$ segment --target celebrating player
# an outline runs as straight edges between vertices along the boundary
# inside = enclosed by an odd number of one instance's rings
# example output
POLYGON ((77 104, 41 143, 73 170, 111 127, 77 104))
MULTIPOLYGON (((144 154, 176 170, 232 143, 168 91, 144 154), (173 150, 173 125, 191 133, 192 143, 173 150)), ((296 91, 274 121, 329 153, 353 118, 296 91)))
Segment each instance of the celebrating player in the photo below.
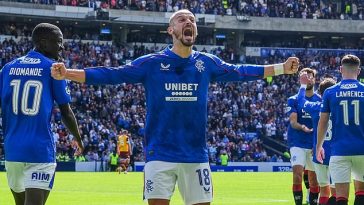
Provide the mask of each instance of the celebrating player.
POLYGON ((239 66, 226 63, 214 55, 193 51, 192 47, 197 36, 197 28, 194 14, 187 10, 181 10, 172 14, 167 31, 173 38, 173 45, 158 53, 140 57, 129 64, 118 68, 102 67, 79 70, 66 69, 63 64, 54 64, 52 71, 52 76, 57 79, 68 79, 89 84, 103 84, 142 83, 146 89, 147 115, 145 133, 145 151, 146 155, 144 196, 148 201, 150 205, 168 205, 177 183, 185 204, 193 204, 208 205, 212 200, 212 185, 205 133, 207 121, 207 96, 208 86, 211 81, 244 81, 260 79, 270 76, 282 74, 292 74, 298 71, 298 58, 291 57, 285 63, 265 66, 253 65, 243 65, 239 66))
MULTIPOLYGON (((332 134, 330 125, 326 136, 324 145, 326 152, 326 157, 323 164, 319 163, 314 157, 313 162, 315 171, 320 188, 319 205, 326 205, 329 201, 336 201, 335 196, 335 192, 336 191, 332 190, 333 196, 329 200, 330 194, 330 175, 329 171, 330 147, 330 142, 332 134)), ((302 107, 303 111, 309 113, 312 119, 313 127, 314 138, 313 143, 313 154, 315 157, 316 150, 317 132, 317 128, 321 106, 322 102, 319 101, 315 102, 311 102, 305 99, 305 92, 308 84, 312 81, 307 73, 301 71, 300 75, 300 79, 301 87, 297 98, 299 107, 302 107)), ((319 85, 318 92, 319 95, 322 96, 325 90, 329 87, 335 85, 336 81, 332 78, 324 78, 319 85)))
POLYGON ((364 109, 364 84, 358 82, 357 78, 360 72, 360 59, 354 55, 345 55, 341 61, 340 71, 342 75, 342 81, 334 86, 327 89, 323 97, 323 105, 321 110, 317 136, 316 155, 317 160, 321 163, 326 159, 325 151, 323 147, 326 132, 329 126, 329 120, 331 117, 332 125, 331 154, 329 165, 331 176, 336 188, 337 205, 348 205, 349 188, 352 172, 355 183, 355 200, 354 205, 359 205, 364 204, 364 128, 362 123, 364 123, 364 115, 360 115, 360 111, 364 109))
MULTIPOLYGON (((288 143, 290 148, 292 169, 293 169, 293 187, 292 187, 295 203, 297 205, 302 205, 302 176, 304 169, 308 170, 308 176, 310 188, 309 200, 310 204, 317 204, 319 189, 313 166, 312 159, 313 135, 312 122, 310 114, 304 111, 302 106, 298 105, 297 94, 288 99, 287 107, 286 111, 289 117, 290 121, 288 129, 288 143)), ((306 73, 311 77, 305 91, 305 99, 311 102, 320 102, 320 96, 313 91, 316 71, 309 68, 305 68, 300 71, 300 73, 306 73)))
POLYGON ((50 69, 52 65, 58 58, 60 49, 63 49, 63 34, 57 26, 50 24, 43 23, 37 25, 32 32, 32 40, 35 48, 25 56, 18 58, 7 64, 3 68, 0 75, 0 88, 2 112, 2 116, 5 140, 5 165, 7 172, 8 183, 15 200, 16 205, 32 204, 33 205, 44 205, 53 186, 56 166, 55 153, 55 145, 52 134, 50 123, 54 101, 57 102, 61 112, 63 121, 76 139, 78 146, 77 155, 83 151, 83 146, 78 129, 77 122, 69 105, 70 97, 66 82, 64 80, 60 81, 51 78, 50 69))

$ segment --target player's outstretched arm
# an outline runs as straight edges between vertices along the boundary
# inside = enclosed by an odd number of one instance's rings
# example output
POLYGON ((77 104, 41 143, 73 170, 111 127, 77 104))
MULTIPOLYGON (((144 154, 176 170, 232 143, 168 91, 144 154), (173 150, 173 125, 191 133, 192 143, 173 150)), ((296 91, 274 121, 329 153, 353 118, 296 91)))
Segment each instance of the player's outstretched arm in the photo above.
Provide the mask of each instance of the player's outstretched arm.
POLYGON ((86 82, 85 81, 85 72, 84 70, 68 69, 67 69, 63 63, 53 63, 52 66, 51 71, 51 75, 54 79, 59 80, 67 79, 70 80, 82 83, 86 82))
POLYGON ((316 159, 321 163, 323 163, 323 159, 325 158, 324 153, 323 145, 325 136, 328 128, 329 117, 330 113, 325 112, 321 112, 320 114, 320 118, 318 124, 317 136, 317 140, 316 151, 317 149, 316 155, 316 159))
POLYGON ((82 140, 79 132, 78 127, 77 121, 71 108, 69 104, 61 104, 63 105, 59 105, 59 106, 61 113, 63 123, 64 123, 71 133, 74 136, 78 146, 78 148, 76 151, 75 155, 79 155, 83 153, 84 148, 82 140))
POLYGON ((289 57, 284 63, 278 64, 268 65, 264 66, 264 78, 277 75, 286 74, 293 74, 297 72, 298 71, 299 63, 299 59, 295 57, 289 57))

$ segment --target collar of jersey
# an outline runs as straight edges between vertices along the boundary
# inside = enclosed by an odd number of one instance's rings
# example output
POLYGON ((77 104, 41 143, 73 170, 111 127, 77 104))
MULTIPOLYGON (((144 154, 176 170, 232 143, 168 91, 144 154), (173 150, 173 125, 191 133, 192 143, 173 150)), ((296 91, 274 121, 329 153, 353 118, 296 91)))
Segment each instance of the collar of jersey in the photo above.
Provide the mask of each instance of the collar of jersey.
POLYGON ((357 80, 353 79, 344 79, 340 82, 345 83, 357 82, 357 80))
POLYGON ((42 56, 44 58, 49 60, 50 61, 55 62, 55 60, 47 57, 41 53, 36 51, 33 49, 29 51, 28 54, 28 55, 33 56, 42 56))
POLYGON ((168 56, 172 58, 177 59, 184 61, 186 61, 193 60, 196 53, 196 51, 192 50, 192 52, 190 56, 186 58, 183 58, 178 55, 171 50, 172 49, 172 45, 170 45, 166 47, 165 52, 168 56))

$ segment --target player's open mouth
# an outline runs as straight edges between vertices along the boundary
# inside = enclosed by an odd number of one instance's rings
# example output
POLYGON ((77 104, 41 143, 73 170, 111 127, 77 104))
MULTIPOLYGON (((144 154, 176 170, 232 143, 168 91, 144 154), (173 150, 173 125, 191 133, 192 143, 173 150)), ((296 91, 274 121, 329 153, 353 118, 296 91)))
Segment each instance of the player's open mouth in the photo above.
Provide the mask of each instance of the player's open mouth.
POLYGON ((189 39, 190 37, 192 40, 193 35, 193 31, 192 28, 187 28, 183 31, 183 35, 184 37, 189 39))

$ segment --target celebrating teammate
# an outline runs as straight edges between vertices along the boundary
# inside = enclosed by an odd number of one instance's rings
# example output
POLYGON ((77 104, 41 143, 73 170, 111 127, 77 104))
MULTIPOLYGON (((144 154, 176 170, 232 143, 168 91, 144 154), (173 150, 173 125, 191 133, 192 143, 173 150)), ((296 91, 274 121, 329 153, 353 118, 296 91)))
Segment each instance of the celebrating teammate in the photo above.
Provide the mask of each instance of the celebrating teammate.
POLYGON ((150 205, 168 205, 177 183, 185 204, 193 204, 208 205, 212 200, 212 185, 205 134, 207 119, 207 96, 208 86, 211 81, 244 81, 260 79, 270 76, 282 74, 292 74, 298 71, 298 58, 290 57, 285 63, 265 66, 255 65, 243 65, 239 66, 226 63, 214 55, 193 51, 192 47, 197 36, 197 28, 194 14, 187 10, 181 10, 172 14, 167 31, 173 38, 173 45, 158 53, 140 57, 129 64, 118 68, 102 67, 79 70, 66 69, 63 64, 54 64, 52 71, 52 76, 57 79, 68 79, 89 84, 103 84, 142 83, 146 89, 147 115, 145 133, 145 151, 146 155, 144 196, 148 201, 150 205))
POLYGON ((352 172, 355 183, 355 200, 354 205, 364 205, 364 128, 362 123, 364 123, 364 115, 360 115, 360 111, 364 109, 364 84, 358 82, 357 78, 360 72, 360 59, 354 55, 345 55, 341 61, 340 71, 342 75, 342 81, 334 86, 327 89, 323 96, 323 105, 321 110, 317 136, 316 155, 317 160, 322 163, 326 158, 325 151, 323 147, 325 136, 329 126, 329 121, 331 117, 332 125, 331 154, 329 165, 331 176, 336 188, 337 205, 348 205, 349 188, 352 172))
POLYGON ((75 117, 69 105, 70 97, 66 82, 64 80, 60 81, 51 78, 50 69, 52 65, 58 58, 60 49, 63 49, 63 34, 57 26, 50 24, 43 23, 37 25, 32 32, 32 40, 35 48, 25 56, 18 58, 7 64, 3 68, 0 75, 0 87, 3 127, 5 139, 5 165, 7 172, 8 183, 15 200, 16 205, 32 204, 33 205, 41 205, 45 204, 53 185, 56 166, 55 155, 55 145, 52 134, 50 123, 54 101, 57 102, 61 112, 63 121, 75 138, 78 145, 77 154, 82 152, 83 147, 75 117))
MULTIPOLYGON (((288 143, 290 148, 292 169, 293 169, 293 184, 292 189, 295 202, 296 205, 302 205, 302 176, 304 169, 308 170, 308 176, 310 188, 309 200, 310 204, 317 204, 319 189, 313 166, 311 150, 313 146, 313 137, 312 120, 310 114, 304 111, 302 106, 298 104, 297 95, 294 95, 288 99, 287 108, 286 112, 289 117, 290 123, 288 129, 288 143)), ((320 102, 320 96, 313 91, 316 71, 309 68, 305 68, 300 71, 300 74, 305 73, 310 76, 310 81, 307 85, 305 92, 305 99, 311 102, 320 102)))
MULTIPOLYGON (((326 157, 323 164, 319 163, 314 157, 313 162, 315 171, 320 188, 319 205, 325 205, 329 203, 336 202, 334 188, 332 191, 333 195, 330 199, 330 175, 329 171, 330 147, 330 142, 332 134, 330 125, 326 136, 324 145, 326 152, 326 157)), ((312 80, 306 72, 301 72, 300 77, 301 88, 300 88, 297 99, 298 101, 298 106, 302 107, 303 111, 309 113, 312 119, 314 136, 313 145, 313 154, 315 157, 316 149, 317 133, 317 129, 319 118, 320 111, 322 103, 321 101, 311 102, 305 99, 305 93, 307 86, 312 80)), ((321 97, 328 87, 335 85, 336 81, 332 78, 325 78, 319 83, 318 93, 321 97)))

